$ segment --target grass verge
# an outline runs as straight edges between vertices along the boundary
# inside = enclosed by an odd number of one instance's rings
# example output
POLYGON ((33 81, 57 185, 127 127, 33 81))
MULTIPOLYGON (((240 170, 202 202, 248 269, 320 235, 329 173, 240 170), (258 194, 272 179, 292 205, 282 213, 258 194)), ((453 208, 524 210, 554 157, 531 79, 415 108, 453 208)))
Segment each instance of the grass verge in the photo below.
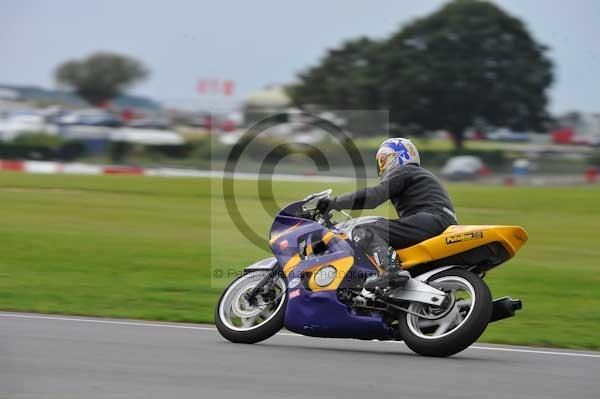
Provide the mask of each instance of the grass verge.
MULTIPOLYGON (((214 304, 227 279, 210 278, 216 267, 239 270, 252 261, 268 256, 267 252, 252 245, 234 227, 222 201, 220 182, 206 179, 175 179, 117 176, 35 175, 0 173, 0 240, 2 251, 0 259, 0 308, 6 310, 121 317, 177 321, 212 322, 214 304)), ((518 224, 526 227, 531 239, 516 258, 490 273, 486 279, 495 297, 509 295, 523 299, 525 309, 515 318, 490 325, 483 338, 487 342, 600 349, 600 270, 598 238, 600 189, 591 187, 547 188, 515 188, 449 185, 462 224, 518 224)), ((258 202, 257 183, 252 181, 235 181, 235 198, 241 214, 254 230, 265 235, 272 219, 258 202)), ((274 207, 331 186, 338 193, 353 189, 351 184, 273 182, 274 207)), ((383 208, 377 214, 392 215, 389 208, 383 208)))

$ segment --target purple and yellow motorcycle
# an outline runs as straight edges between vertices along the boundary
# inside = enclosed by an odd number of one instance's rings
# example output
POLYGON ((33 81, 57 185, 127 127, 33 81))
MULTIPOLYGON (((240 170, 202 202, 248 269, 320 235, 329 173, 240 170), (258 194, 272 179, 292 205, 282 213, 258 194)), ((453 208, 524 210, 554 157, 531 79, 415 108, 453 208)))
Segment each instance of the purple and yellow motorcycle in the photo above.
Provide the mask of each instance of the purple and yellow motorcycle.
POLYGON ((269 243, 274 256, 248 266, 242 275, 228 286, 218 302, 215 313, 216 326, 223 337, 235 343, 255 343, 269 338, 284 327, 299 334, 316 337, 391 340, 404 341, 414 352, 428 356, 450 356, 464 350, 479 338, 489 323, 513 316, 522 306, 520 301, 505 297, 493 301, 489 288, 483 280, 487 272, 512 258, 527 240, 527 233, 519 226, 452 225, 441 234, 410 247, 396 251, 403 268, 410 272, 411 277, 403 287, 391 287, 372 292, 362 288, 367 278, 382 272, 374 261, 357 247, 352 240, 353 228, 380 217, 352 218, 342 211, 347 220, 338 223, 334 222, 332 212, 321 214, 316 206, 320 199, 330 197, 330 189, 290 204, 279 211, 271 227, 269 243))

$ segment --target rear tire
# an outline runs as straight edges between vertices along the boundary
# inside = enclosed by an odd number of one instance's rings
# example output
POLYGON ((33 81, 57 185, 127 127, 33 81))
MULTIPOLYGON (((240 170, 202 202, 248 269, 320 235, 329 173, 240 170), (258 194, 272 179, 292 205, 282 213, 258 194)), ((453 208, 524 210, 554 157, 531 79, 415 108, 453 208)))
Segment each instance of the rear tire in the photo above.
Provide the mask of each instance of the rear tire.
MULTIPOLYGON (((467 306, 468 300, 457 300, 448 316, 441 318, 437 327, 429 325, 437 323, 406 313, 399 321, 399 331, 402 338, 409 348, 420 355, 438 357, 445 357, 453 355, 467 348, 483 334, 491 318, 493 308, 491 292, 485 282, 478 276, 471 272, 461 269, 451 269, 436 274, 429 278, 428 283, 438 284, 443 288, 444 284, 448 286, 465 287, 464 292, 472 290, 469 310, 464 310, 467 306), (448 328, 448 332, 441 330, 445 320, 453 320, 447 324, 457 323, 454 327, 448 328), (438 326, 441 332, 437 334, 434 332, 438 326)), ((422 311, 424 305, 411 303, 410 310, 422 311)))
MULTIPOLYGON (((278 300, 269 306, 273 308, 273 312, 260 321, 261 316, 257 317, 258 324, 254 325, 244 326, 234 325, 231 315, 233 308, 239 309, 240 305, 232 307, 232 300, 244 301, 241 295, 256 285, 268 271, 263 270, 248 273, 241 276, 232 282, 222 294, 217 304, 215 311, 215 322, 217 329, 223 337, 232 342, 239 343, 251 344, 262 341, 274 335, 283 328, 287 300, 286 283, 281 277, 277 276, 277 284, 280 290, 280 296, 278 300)), ((250 315, 261 309, 259 306, 253 307, 243 302, 241 305, 246 307, 241 311, 247 311, 250 315)), ((269 311, 269 307, 265 306, 264 309, 269 311)))

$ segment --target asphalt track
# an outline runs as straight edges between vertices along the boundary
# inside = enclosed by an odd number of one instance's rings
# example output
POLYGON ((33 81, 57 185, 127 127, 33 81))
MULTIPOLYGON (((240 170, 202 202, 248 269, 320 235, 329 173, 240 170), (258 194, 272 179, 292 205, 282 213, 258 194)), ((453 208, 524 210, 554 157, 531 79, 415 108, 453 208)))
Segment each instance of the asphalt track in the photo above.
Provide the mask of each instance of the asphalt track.
POLYGON ((244 398, 481 398, 600 398, 600 352, 589 352, 479 344, 453 357, 445 359, 426 358, 415 355, 402 343, 308 338, 283 332, 260 344, 250 345, 232 344, 222 339, 213 326, 9 313, 0 313, 0 398, 7 398, 244 398))

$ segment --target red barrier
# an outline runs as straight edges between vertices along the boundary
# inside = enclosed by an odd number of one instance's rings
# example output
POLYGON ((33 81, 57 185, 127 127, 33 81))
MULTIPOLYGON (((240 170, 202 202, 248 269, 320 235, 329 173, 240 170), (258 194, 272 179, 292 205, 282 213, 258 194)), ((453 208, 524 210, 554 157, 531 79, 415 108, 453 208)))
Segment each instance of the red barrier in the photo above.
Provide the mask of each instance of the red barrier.
POLYGON ((144 168, 136 167, 122 167, 116 166, 114 167, 107 167, 103 168, 103 174, 113 174, 134 175, 143 175, 144 173, 144 168))
POLYGON ((7 171, 17 171, 21 172, 25 171, 25 163, 21 161, 0 161, 0 170, 7 171))

